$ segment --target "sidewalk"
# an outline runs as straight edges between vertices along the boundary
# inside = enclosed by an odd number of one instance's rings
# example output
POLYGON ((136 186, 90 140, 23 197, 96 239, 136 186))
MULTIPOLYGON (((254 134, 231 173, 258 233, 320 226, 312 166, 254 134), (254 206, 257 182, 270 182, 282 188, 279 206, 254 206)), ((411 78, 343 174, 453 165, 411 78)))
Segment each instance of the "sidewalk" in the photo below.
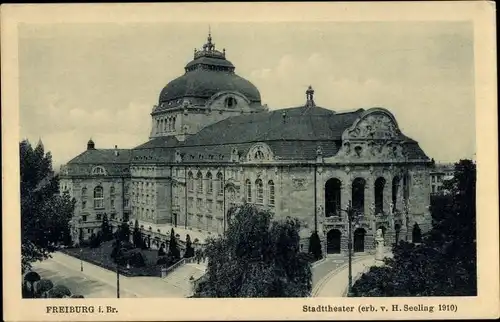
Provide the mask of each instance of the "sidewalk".
MULTIPOLYGON (((313 297, 343 297, 348 286, 348 265, 346 264, 333 271, 325 277, 324 281, 319 282, 315 290, 313 290, 313 297)), ((365 256, 367 257, 355 259, 352 264, 352 269, 353 283, 355 282, 355 278, 360 274, 366 272, 370 267, 375 265, 375 260, 374 256, 365 256)))
MULTIPOLYGON (((183 298, 183 294, 174 287, 165 282, 159 277, 127 277, 120 274, 120 290, 140 298, 147 298, 158 297, 162 298, 167 297, 183 298)), ((83 266, 84 268, 82 274, 94 279, 115 287, 116 287, 116 272, 108 270, 84 261, 83 266)), ((65 254, 58 252, 52 254, 52 260, 68 268, 68 269, 80 271, 80 260, 65 254)))

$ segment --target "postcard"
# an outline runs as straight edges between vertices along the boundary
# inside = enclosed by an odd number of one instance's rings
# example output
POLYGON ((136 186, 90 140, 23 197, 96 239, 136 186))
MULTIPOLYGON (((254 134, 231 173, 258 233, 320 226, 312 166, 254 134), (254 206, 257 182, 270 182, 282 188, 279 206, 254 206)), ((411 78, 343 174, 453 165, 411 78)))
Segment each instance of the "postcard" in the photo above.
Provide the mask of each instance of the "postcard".
POLYGON ((2 6, 2 160, 4 321, 169 321, 192 320, 359 320, 499 318, 499 243, 495 21, 495 3, 485 1, 433 2, 308 3, 32 4, 2 6))

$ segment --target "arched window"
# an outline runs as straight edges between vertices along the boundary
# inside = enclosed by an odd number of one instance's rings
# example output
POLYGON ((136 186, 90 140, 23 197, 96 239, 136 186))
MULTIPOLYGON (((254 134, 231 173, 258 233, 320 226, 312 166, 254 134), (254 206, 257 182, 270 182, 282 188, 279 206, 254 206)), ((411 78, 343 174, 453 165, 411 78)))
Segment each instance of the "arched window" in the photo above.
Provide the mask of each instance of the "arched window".
POLYGON ((202 174, 203 173, 199 172, 197 174, 197 192, 199 193, 203 193, 203 179, 202 174))
POLYGON ((245 184, 246 186, 246 198, 248 203, 251 203, 252 201, 252 185, 250 180, 248 179, 247 179, 245 184))
POLYGON ((174 116, 173 118, 172 131, 175 131, 176 123, 176 117, 174 116))
POLYGON ((365 193, 365 189, 366 181, 362 178, 356 178, 352 183, 352 197, 353 201, 352 203, 353 209, 359 213, 364 213, 365 193))
POLYGON ((341 186, 342 184, 340 180, 336 178, 331 178, 326 182, 325 187, 325 217, 336 216, 340 216, 341 202, 341 186))
POLYGON ((398 210, 396 209, 398 200, 397 199, 399 191, 400 182, 400 178, 396 176, 396 177, 393 178, 392 185, 392 197, 393 211, 394 211, 398 210))
POLYGON ((193 174, 190 170, 188 173, 188 190, 189 192, 193 192, 194 188, 194 183, 193 174))
POLYGON ((211 172, 208 172, 206 176, 207 182, 207 194, 212 194, 213 192, 213 180, 211 172))
POLYGON ((410 188, 410 178, 408 173, 406 173, 403 177, 403 197, 406 202, 409 198, 410 188))
POLYGON ((236 106, 237 102, 233 97, 228 97, 227 99, 226 97, 225 104, 226 102, 226 107, 231 108, 235 106, 236 106))
POLYGON ((218 189, 218 195, 223 195, 224 189, 224 183, 223 176, 221 172, 219 172, 217 173, 218 189))
POLYGON ((103 193, 103 189, 101 186, 97 186, 94 190, 94 208, 96 209, 100 209, 104 208, 103 202, 104 200, 103 193))
POLYGON ((263 152, 259 149, 255 152, 254 159, 259 160, 263 160, 265 157, 263 152))
POLYGON ((100 166, 97 166, 92 169, 92 175, 105 175, 106 173, 105 169, 104 168, 100 166))
POLYGON ((268 183, 269 188, 269 192, 268 201, 269 206, 274 206, 275 204, 275 186, 273 181, 271 179, 268 183))
POLYGON ((380 177, 375 181, 374 193, 375 191, 375 212, 376 214, 383 213, 384 209, 384 189, 386 182, 384 178, 380 177))
POLYGON ((263 199, 264 201, 263 194, 263 183, 261 179, 257 179, 255 183, 256 185, 256 203, 259 204, 263 204, 263 199))
POLYGON ((157 133, 160 132, 160 122, 157 118, 156 123, 156 131, 157 133))
POLYGON ((160 125, 159 132, 163 132, 164 130, 164 121, 162 118, 160 121, 160 125))

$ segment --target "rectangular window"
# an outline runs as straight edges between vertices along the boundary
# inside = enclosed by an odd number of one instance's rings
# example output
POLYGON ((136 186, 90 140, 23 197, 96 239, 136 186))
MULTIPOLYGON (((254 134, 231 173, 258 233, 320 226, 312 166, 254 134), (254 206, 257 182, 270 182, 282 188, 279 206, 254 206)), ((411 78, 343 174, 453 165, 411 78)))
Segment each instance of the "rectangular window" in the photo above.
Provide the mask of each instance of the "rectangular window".
POLYGON ((82 201, 82 209, 86 209, 86 201, 82 201))
POLYGON ((222 211, 222 207, 223 203, 220 201, 218 201, 216 205, 217 205, 216 208, 216 209, 218 212, 222 211))
POLYGON ((92 232, 92 229, 87 229, 88 234, 92 234, 93 230, 92 232))
POLYGON ((101 220, 101 214, 96 214, 96 220, 101 220))
POLYGON ((197 201, 197 209, 200 210, 202 209, 202 199, 198 198, 197 201))
POLYGON ((82 222, 86 222, 87 220, 87 215, 83 215, 82 218, 82 222))
POLYGON ((129 199, 125 199, 125 203, 124 201, 125 204, 125 207, 129 207, 129 199))
POLYGON ((114 208, 115 206, 115 201, 116 200, 112 199, 110 201, 111 208, 114 208))
POLYGON ((275 204, 275 189, 274 184, 270 184, 269 189, 269 204, 270 206, 274 206, 275 204))
POLYGON ((111 217, 111 220, 114 220, 116 216, 115 212, 114 214, 113 212, 110 217, 111 217))

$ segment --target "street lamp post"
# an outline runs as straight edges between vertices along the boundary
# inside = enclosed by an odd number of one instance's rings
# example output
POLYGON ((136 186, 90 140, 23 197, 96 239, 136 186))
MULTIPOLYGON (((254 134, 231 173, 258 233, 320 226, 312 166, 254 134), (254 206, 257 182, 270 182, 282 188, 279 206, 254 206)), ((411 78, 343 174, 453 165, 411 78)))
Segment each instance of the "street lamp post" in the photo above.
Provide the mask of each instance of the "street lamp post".
POLYGON ((119 263, 121 259, 120 256, 120 232, 118 229, 116 236, 117 237, 116 242, 117 251, 116 252, 117 256, 116 257, 116 276, 117 294, 117 298, 120 298, 120 293, 119 274, 119 263))
POLYGON ((79 223, 80 234, 79 232, 80 242, 79 241, 80 250, 80 264, 81 272, 83 272, 83 257, 82 240, 81 232, 83 228, 81 227, 82 225, 82 221, 81 217, 78 221, 79 223))
POLYGON ((352 247, 353 249, 352 240, 352 222, 354 219, 354 209, 352 208, 351 201, 349 201, 346 209, 341 209, 341 210, 346 212, 347 213, 348 223, 348 293, 350 296, 352 289, 352 247))

